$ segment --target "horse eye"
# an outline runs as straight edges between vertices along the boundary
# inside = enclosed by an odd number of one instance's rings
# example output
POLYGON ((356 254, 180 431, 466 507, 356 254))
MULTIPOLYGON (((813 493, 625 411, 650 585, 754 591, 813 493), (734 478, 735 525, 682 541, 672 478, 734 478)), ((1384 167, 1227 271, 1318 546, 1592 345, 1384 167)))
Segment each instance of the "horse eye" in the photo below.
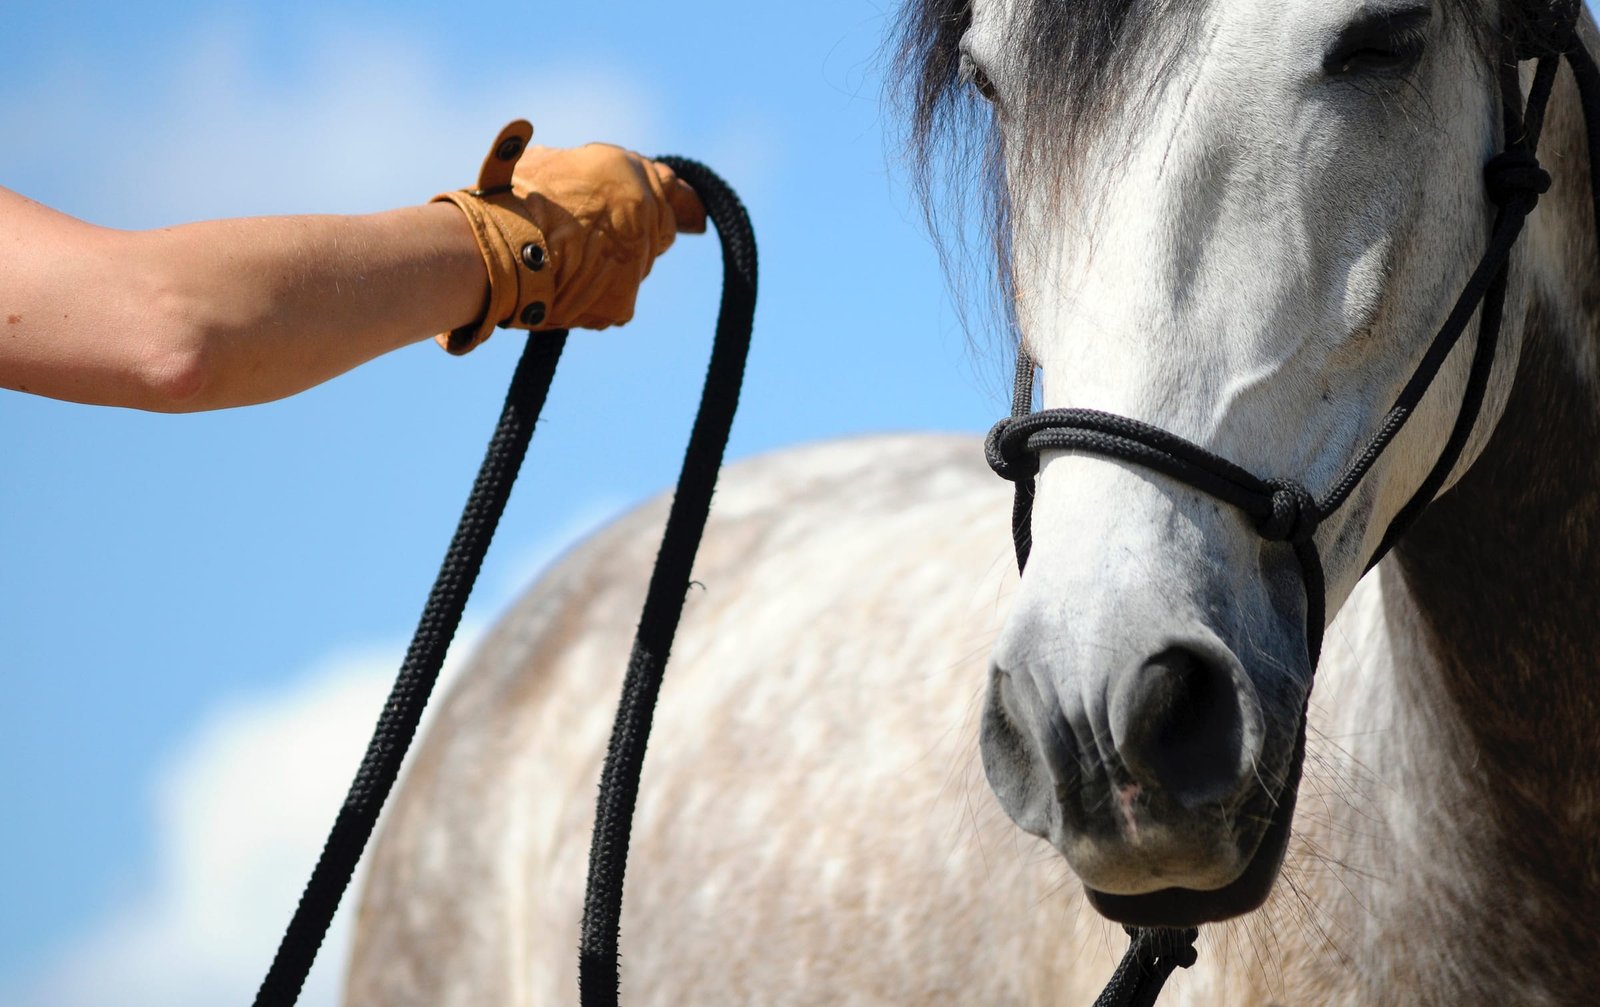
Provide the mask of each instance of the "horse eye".
POLYGON ((994 104, 998 101, 996 90, 986 71, 967 53, 961 53, 959 75, 962 84, 971 86, 984 100, 994 104))
POLYGON ((1419 6, 1398 10, 1372 12, 1345 26, 1324 56, 1323 69, 1328 76, 1347 77, 1363 74, 1399 73, 1411 69, 1420 59, 1428 42, 1427 28, 1432 15, 1431 6, 1419 6))

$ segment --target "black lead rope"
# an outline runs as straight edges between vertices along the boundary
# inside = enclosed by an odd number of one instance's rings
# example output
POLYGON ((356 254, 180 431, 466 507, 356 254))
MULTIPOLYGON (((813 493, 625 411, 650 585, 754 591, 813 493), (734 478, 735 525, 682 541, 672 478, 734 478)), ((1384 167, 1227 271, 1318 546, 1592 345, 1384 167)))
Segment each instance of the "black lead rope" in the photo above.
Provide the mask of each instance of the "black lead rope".
MULTIPOLYGON (((1463 451, 1479 414, 1495 357, 1504 305, 1510 254, 1526 220, 1551 182, 1535 154, 1560 60, 1565 57, 1577 81, 1587 131, 1598 241, 1600 237, 1600 70, 1575 34, 1576 7, 1551 45, 1538 53, 1533 83, 1523 107, 1516 55, 1508 58, 1499 76, 1503 99, 1506 148, 1485 165, 1487 196, 1498 207, 1486 251, 1418 366, 1375 433, 1322 499, 1294 480, 1262 478, 1183 438, 1134 419, 1087 409, 1031 410, 1035 365, 1024 351, 1018 354, 1012 416, 995 425, 985 443, 987 460, 996 473, 1016 484, 1012 525, 1019 572, 1026 567, 1031 545, 1030 517, 1040 452, 1074 450, 1144 466, 1233 506, 1250 518, 1263 540, 1290 544, 1300 566, 1306 599, 1306 639, 1312 672, 1319 661, 1325 615, 1325 582, 1314 533, 1351 495, 1408 421, 1476 313, 1480 313, 1479 333, 1464 394, 1452 432, 1427 477, 1391 523, 1366 569, 1374 567, 1435 497, 1463 451)), ((1198 929, 1129 928, 1130 946, 1094 1007, 1150 1007, 1173 969, 1193 965, 1198 929)))
POLYGON ((581 931, 579 967, 580 1000, 585 1007, 617 1004, 620 986, 618 952, 623 885, 633 813, 654 710, 734 414, 749 344, 756 294, 756 249, 749 219, 734 193, 718 178, 696 163, 668 157, 665 161, 698 192, 718 230, 723 246, 724 292, 709 372, 632 650, 600 783, 581 931))
POLYGON ((406 655, 350 789, 254 1002, 257 1007, 289 1007, 295 1003, 394 782, 434 685, 531 438, 567 337, 564 330, 531 335, 516 368, 498 423, 406 655))
MULTIPOLYGON (((361 764, 307 886, 254 1002, 257 1007, 289 1007, 295 1003, 411 742, 524 457, 567 337, 564 330, 530 335, 511 382, 502 414, 412 641, 361 764)), ((623 707, 631 726, 621 742, 614 738, 605 780, 611 781, 619 749, 633 762, 621 770, 623 782, 602 785, 602 810, 607 807, 606 795, 622 785, 627 810, 603 819, 611 830, 604 844, 596 827, 596 863, 608 866, 604 875, 618 907, 632 801, 655 694, 676 627, 738 398, 751 331, 756 288, 756 257, 752 228, 742 204, 722 179, 699 162, 677 157, 660 158, 698 193, 720 237, 724 264, 724 284, 710 368, 629 664, 623 707)), ((611 919, 610 948, 614 976, 617 914, 600 911, 596 920, 611 919)), ((591 939, 590 913, 586 910, 584 934, 585 962, 591 939)))
POLYGON ((1189 968, 1197 961, 1197 952, 1194 943, 1198 935, 1198 928, 1147 928, 1123 927, 1130 939, 1130 945, 1093 1007, 1153 1007, 1166 980, 1177 967, 1189 968))

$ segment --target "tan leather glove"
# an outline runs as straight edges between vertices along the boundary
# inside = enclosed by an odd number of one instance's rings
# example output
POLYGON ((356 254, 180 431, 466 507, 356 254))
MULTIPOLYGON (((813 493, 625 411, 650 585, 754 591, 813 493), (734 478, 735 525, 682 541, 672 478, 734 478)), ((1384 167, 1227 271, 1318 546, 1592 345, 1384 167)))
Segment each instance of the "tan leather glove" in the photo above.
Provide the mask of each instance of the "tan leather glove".
POLYGON ((533 127, 522 119, 503 128, 483 165, 476 187, 441 194, 434 199, 458 205, 470 222, 488 271, 486 310, 480 321, 436 337, 444 348, 461 355, 486 340, 496 326, 537 330, 574 327, 599 329, 631 320, 639 285, 678 232, 704 232, 705 212, 693 190, 664 165, 611 145, 593 144, 569 150, 527 146, 533 127))

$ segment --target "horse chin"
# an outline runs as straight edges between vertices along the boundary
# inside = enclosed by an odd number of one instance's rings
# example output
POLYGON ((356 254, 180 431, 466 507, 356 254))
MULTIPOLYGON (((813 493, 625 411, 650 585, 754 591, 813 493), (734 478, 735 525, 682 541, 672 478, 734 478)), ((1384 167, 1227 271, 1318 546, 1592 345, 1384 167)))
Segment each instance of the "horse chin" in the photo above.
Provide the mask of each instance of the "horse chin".
POLYGON ((1115 922, 1138 927, 1189 927, 1235 918, 1260 907, 1266 900, 1277 877, 1286 852, 1297 797, 1304 752, 1304 730, 1302 726, 1289 773, 1277 797, 1269 822, 1244 870, 1234 880, 1218 888, 1209 890, 1172 887, 1135 895, 1110 894, 1085 886, 1089 902, 1099 913, 1115 922))

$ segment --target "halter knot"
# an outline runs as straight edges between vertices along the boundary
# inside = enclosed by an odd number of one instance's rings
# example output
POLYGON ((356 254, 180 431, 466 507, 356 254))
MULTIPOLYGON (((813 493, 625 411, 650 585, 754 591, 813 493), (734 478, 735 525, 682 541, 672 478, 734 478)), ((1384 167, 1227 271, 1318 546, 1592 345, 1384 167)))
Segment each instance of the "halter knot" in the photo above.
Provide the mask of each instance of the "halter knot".
POLYGON ((1031 478, 1038 473, 1039 464, 1037 456, 1027 449, 1026 434, 1018 435, 1015 431, 1015 416, 996 422, 986 437, 984 446, 986 460, 993 471, 1002 478, 1012 482, 1021 482, 1031 478))
POLYGON ((1183 928, 1143 928, 1124 925, 1124 931, 1136 942, 1142 942, 1142 955, 1148 967, 1158 960, 1170 962, 1172 967, 1190 968, 1197 962, 1197 951, 1194 945, 1198 937, 1198 928, 1193 927, 1183 928))
POLYGON ((1289 542, 1310 538, 1314 533, 1320 520, 1316 503, 1308 490, 1296 483, 1288 480, 1268 480, 1267 485, 1271 488, 1270 513, 1258 520, 1257 528, 1262 537, 1268 541, 1289 542))
POLYGON ((1575 40, 1575 28, 1579 6, 1576 0, 1535 0, 1518 4, 1519 11, 1508 27, 1513 42, 1515 55, 1518 60, 1530 60, 1553 55, 1561 55, 1571 50, 1575 40))
POLYGON ((1534 153, 1523 146, 1517 145, 1509 148, 1491 158, 1484 167, 1485 183, 1490 200, 1500 206, 1505 206, 1518 196, 1525 197, 1528 210, 1532 210, 1541 195, 1550 189, 1551 176, 1541 165, 1534 153))

